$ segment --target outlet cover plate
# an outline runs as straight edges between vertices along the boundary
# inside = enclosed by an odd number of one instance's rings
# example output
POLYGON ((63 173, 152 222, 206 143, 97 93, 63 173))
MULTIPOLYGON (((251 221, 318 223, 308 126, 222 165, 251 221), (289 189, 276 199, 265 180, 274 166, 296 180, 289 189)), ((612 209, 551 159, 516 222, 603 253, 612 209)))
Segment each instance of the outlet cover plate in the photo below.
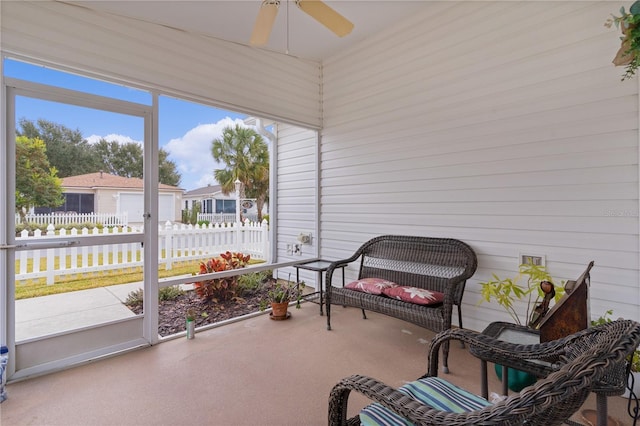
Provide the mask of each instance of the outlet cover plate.
POLYGON ((546 266, 546 255, 528 253, 524 254, 525 253, 520 253, 519 258, 519 266, 525 264, 533 264, 537 266, 546 266))

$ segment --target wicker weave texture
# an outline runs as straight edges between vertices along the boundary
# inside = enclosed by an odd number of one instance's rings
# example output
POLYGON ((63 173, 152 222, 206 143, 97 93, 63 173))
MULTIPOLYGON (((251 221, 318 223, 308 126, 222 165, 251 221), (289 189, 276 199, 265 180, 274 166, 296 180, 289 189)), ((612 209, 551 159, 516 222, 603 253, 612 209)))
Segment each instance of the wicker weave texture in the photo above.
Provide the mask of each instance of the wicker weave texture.
MULTIPOLYGON (((327 328, 331 330, 331 305, 351 306, 401 319, 436 332, 450 329, 453 306, 461 303, 466 280, 474 274, 477 267, 476 253, 464 242, 454 239, 393 235, 384 235, 372 239, 363 244, 350 258, 333 262, 327 270, 326 279, 327 296, 326 300, 327 328), (427 306, 414 304, 385 297, 332 286, 333 273, 339 265, 359 264, 358 279, 367 278, 382 278, 398 284, 417 287, 444 293, 444 301, 441 305, 427 306)), ((448 346, 444 346, 443 366, 447 367, 448 346)))
POLYGON ((580 408, 590 392, 606 386, 612 377, 618 377, 618 372, 626 369, 628 355, 632 353, 640 343, 640 323, 628 320, 617 320, 556 341, 533 345, 518 345, 500 341, 473 331, 453 329, 442 332, 431 343, 429 355, 429 368, 431 375, 437 375, 437 361, 439 346, 450 340, 460 340, 476 347, 482 347, 487 353, 495 352, 496 360, 508 358, 502 353, 508 351, 526 359, 533 356, 539 359, 554 359, 558 362, 556 370, 533 385, 501 402, 481 410, 460 414, 443 412, 425 405, 370 377, 356 375, 345 378, 332 389, 329 399, 329 425, 357 424, 358 418, 346 419, 348 398, 352 390, 380 403, 417 425, 475 425, 480 424, 503 425, 560 425, 580 408))

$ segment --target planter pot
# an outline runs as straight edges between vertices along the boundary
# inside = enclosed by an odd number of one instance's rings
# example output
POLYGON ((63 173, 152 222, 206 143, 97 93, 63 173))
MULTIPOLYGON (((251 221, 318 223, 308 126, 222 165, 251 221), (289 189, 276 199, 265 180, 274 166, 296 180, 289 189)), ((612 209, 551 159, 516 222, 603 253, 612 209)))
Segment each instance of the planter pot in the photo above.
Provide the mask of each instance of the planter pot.
POLYGON ((275 319, 285 319, 287 318, 287 314, 289 302, 285 302, 279 303, 272 302, 271 304, 272 312, 272 317, 275 319))
MULTIPOLYGON (((628 385, 627 387, 633 386, 633 391, 635 395, 636 398, 640 398, 640 372, 631 372, 630 376, 628 378, 628 385)), ((622 396, 622 397, 627 398, 630 396, 630 392, 628 388, 627 388, 622 396)))
MULTIPOLYGON (((536 376, 529 373, 518 370, 509 367, 507 381, 508 379, 508 388, 515 392, 519 392, 524 388, 531 385, 537 381, 536 376)), ((495 371, 499 379, 502 380, 502 365, 494 364, 495 371)))

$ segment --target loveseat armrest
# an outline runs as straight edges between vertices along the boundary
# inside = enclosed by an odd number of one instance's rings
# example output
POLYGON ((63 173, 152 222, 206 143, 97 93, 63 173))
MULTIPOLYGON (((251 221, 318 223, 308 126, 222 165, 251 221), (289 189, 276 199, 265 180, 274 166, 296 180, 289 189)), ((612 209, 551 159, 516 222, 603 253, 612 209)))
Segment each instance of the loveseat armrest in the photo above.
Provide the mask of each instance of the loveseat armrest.
POLYGON ((347 266, 351 263, 356 261, 360 257, 360 253, 347 259, 338 260, 336 261, 332 261, 326 272, 325 285, 327 293, 329 292, 332 285, 333 274, 335 270, 339 268, 343 268, 347 266))

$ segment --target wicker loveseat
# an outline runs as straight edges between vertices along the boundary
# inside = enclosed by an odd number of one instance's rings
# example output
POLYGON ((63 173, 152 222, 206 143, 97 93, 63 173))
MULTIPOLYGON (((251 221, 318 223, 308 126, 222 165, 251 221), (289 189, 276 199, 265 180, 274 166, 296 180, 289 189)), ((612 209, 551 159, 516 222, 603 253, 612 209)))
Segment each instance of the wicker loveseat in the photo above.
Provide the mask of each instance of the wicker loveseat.
POLYGON ((421 378, 396 389, 370 377, 358 375, 347 377, 334 386, 329 397, 329 425, 384 424, 405 424, 405 420, 416 425, 441 425, 445 426, 489 424, 496 425, 558 425, 568 421, 569 417, 581 407, 590 392, 597 392, 607 388, 614 394, 621 393, 628 365, 627 358, 640 343, 640 323, 628 320, 618 320, 586 330, 556 341, 530 345, 511 344, 468 330, 451 329, 441 333, 432 341, 429 354, 429 372, 421 378), (489 352, 494 352, 496 361, 515 355, 527 359, 537 359, 553 363, 556 368, 547 377, 500 402, 493 404, 437 377, 439 345, 452 339, 461 340, 473 346, 482 346, 489 352), (348 399, 353 390, 376 402, 362 409, 359 416, 346 419, 348 399))
MULTIPOLYGON (((326 299, 327 329, 331 331, 331 304, 361 308, 366 319, 365 309, 401 319, 436 332, 451 329, 453 305, 458 305, 459 324, 462 329, 460 304, 462 300, 466 280, 474 274, 477 266, 476 253, 464 242, 454 239, 393 235, 384 235, 373 238, 365 243, 349 258, 333 262, 329 267, 326 274, 326 299), (336 268, 353 263, 359 261, 358 280, 369 278, 378 278, 402 285, 443 293, 442 304, 423 305, 342 287, 332 287, 333 275, 336 268)), ((443 367, 447 373, 448 343, 443 348, 443 367)))

